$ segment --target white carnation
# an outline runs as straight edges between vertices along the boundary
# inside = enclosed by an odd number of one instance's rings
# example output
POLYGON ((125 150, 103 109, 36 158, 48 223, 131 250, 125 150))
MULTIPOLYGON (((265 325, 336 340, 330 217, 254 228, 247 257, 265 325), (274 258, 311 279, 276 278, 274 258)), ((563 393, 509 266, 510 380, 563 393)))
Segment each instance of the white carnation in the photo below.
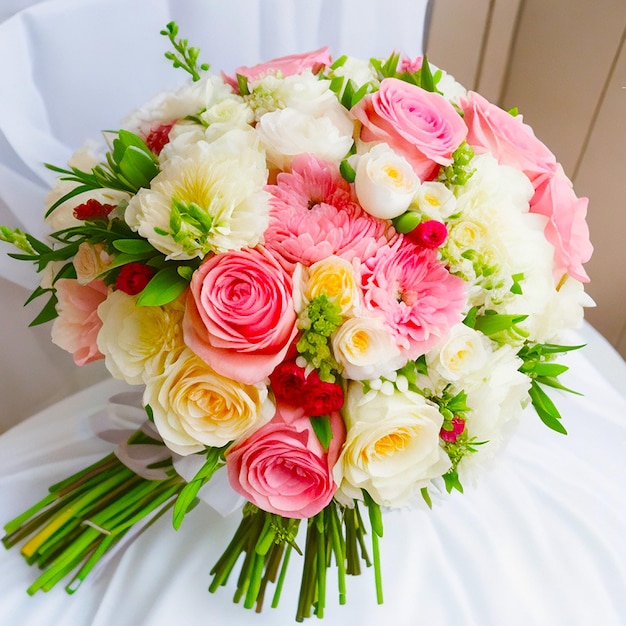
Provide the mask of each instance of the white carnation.
POLYGON ((210 252, 220 252, 260 244, 269 219, 269 195, 263 188, 268 178, 264 152, 253 131, 232 130, 213 142, 199 141, 165 161, 161 171, 152 181, 149 189, 141 189, 130 201, 126 211, 126 220, 130 227, 148 240, 156 248, 172 259, 201 258, 210 252), (171 217, 174 206, 202 212, 204 224, 183 221, 178 226, 180 233, 172 233, 171 217))

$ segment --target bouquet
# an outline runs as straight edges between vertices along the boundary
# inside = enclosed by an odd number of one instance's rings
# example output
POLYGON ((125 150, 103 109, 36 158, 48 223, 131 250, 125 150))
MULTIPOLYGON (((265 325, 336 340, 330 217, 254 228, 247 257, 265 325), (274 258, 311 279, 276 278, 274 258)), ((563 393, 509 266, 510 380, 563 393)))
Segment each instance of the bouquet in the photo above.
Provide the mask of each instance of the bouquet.
POLYGON ((48 298, 34 324, 52 321, 52 340, 83 365, 102 358, 111 376, 141 387, 145 423, 107 457, 52 487, 48 496, 5 526, 4 546, 20 543, 26 560, 44 570, 28 591, 48 590, 65 578, 72 593, 102 557, 170 510, 177 530, 216 472, 226 473, 231 489, 243 499, 241 523, 211 571, 214 592, 238 569, 235 600, 260 611, 270 582, 275 585, 272 604, 276 605, 293 551, 304 557, 296 620, 324 615, 328 570, 335 568, 340 604, 346 601, 346 578, 373 564, 377 600, 383 602, 379 544, 385 509, 429 505, 476 478, 512 432, 524 406, 530 403, 546 426, 565 434, 559 412, 546 391, 567 390, 558 377, 568 369, 557 359, 579 346, 560 345, 559 333, 583 320, 585 263, 592 251, 585 219, 588 200, 578 198, 558 162, 515 111, 503 111, 426 61, 393 53, 386 59, 331 58, 326 48, 216 75, 170 22, 163 32, 174 48, 165 57, 192 76, 182 87, 161 94, 129 115, 119 131, 104 133, 106 146, 79 149, 66 168, 49 164, 60 180, 48 197, 49 238, 43 242, 17 229, 1 228, 1 238, 20 249, 13 257, 35 263, 43 278, 31 298, 48 298), (181 461, 196 460, 193 476, 181 477, 181 461))

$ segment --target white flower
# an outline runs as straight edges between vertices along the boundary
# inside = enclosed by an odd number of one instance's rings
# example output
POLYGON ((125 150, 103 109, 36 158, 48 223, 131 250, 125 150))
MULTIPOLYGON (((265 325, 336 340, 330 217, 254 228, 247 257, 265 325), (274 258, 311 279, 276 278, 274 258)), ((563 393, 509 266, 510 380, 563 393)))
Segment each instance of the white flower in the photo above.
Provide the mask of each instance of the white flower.
POLYGON ((450 460, 439 444, 439 433, 444 419, 436 407, 427 402, 423 396, 409 391, 404 393, 396 392, 390 396, 379 393, 364 399, 361 385, 353 382, 349 387, 343 411, 347 428, 347 437, 340 457, 334 469, 334 479, 340 487, 338 497, 347 501, 353 498, 362 499, 361 489, 365 489, 378 504, 386 506, 401 506, 410 501, 415 492, 428 484, 430 480, 440 476, 450 468, 450 460))
POLYGON ((370 62, 366 60, 348 56, 343 64, 332 71, 332 76, 340 76, 345 78, 341 94, 345 90, 348 80, 352 80, 358 88, 367 83, 379 84, 379 80, 377 75, 370 62))
POLYGON ((153 127, 161 123, 170 123, 190 115, 195 115, 227 98, 237 99, 231 88, 218 76, 205 74, 199 81, 186 83, 176 90, 163 91, 127 116, 123 123, 123 127, 136 133, 146 133, 153 127))
POLYGON ((443 221, 455 212, 456 208, 456 199, 451 190, 446 187, 443 183, 432 181, 426 181, 420 186, 415 197, 415 201, 421 213, 429 219, 443 221))
POLYGON ((257 132, 267 151, 269 162, 281 171, 287 169, 295 156, 302 153, 310 153, 323 160, 338 163, 345 157, 352 145, 352 129, 349 133, 341 129, 327 117, 319 117, 291 108, 287 108, 264 114, 257 126, 257 132))
POLYGON ((331 338, 333 353, 337 361, 343 368, 342 375, 346 378, 356 380, 367 380, 391 375, 396 370, 405 365, 406 359, 400 351, 393 337, 378 318, 355 317, 347 320, 338 328, 331 338))
POLYGON ((175 359, 184 347, 182 332, 182 320, 184 312, 184 300, 177 300, 164 306, 152 306, 140 307, 136 306, 136 297, 118 290, 109 294, 107 298, 98 308, 98 315, 103 322, 97 338, 98 348, 105 357, 105 365, 113 376, 130 384, 141 384, 162 373, 169 362, 175 359))
MULTIPOLYGON (((448 238, 444 247, 444 254, 451 266, 451 271, 461 273, 471 284, 468 299, 470 306, 484 306, 499 312, 531 315, 541 310, 554 289, 552 275, 553 250, 544 235, 545 217, 529 213, 529 201, 534 191, 529 179, 516 169, 501 165, 488 153, 474 158, 471 165, 476 170, 467 183, 458 190, 456 212, 462 217, 450 221, 448 238), (523 294, 513 293, 514 277, 518 280, 523 294)), ((524 323, 530 329, 532 319, 524 323)))
POLYGON ((246 385, 224 377, 215 372, 189 349, 185 349, 176 360, 168 366, 163 374, 148 380, 144 396, 144 403, 152 408, 155 425, 167 446, 174 451, 184 456, 202 451, 205 446, 221 447, 244 436, 269 421, 274 414, 275 408, 269 397, 267 388, 264 384, 246 385))
POLYGON ((467 404, 470 410, 467 414, 466 426, 469 438, 482 443, 476 447, 477 452, 465 455, 458 466, 461 482, 473 481, 482 468, 489 464, 502 444, 507 440, 513 427, 517 424, 524 405, 528 400, 528 393, 530 378, 518 370, 523 363, 516 353, 517 349, 507 345, 499 347, 492 344, 494 349, 488 356, 483 367, 462 380, 463 389, 467 392, 467 404))
POLYGON ((130 227, 148 240, 156 248, 172 259, 203 258, 209 251, 217 253, 248 246, 252 247, 261 242, 269 219, 269 194, 263 190, 267 177, 264 152, 253 131, 231 130, 213 142, 199 141, 166 161, 160 173, 152 180, 150 189, 141 189, 131 200, 126 210, 126 220, 130 227), (180 216, 173 216, 173 210, 180 216))
POLYGON ((470 373, 482 368, 486 361, 489 353, 488 348, 490 341, 481 333, 470 328, 464 324, 460 323, 453 327, 445 338, 432 350, 426 356, 429 374, 432 370, 447 382, 458 381, 462 384, 470 373))
MULTIPOLYGON (((454 104, 458 105, 460 101, 467 93, 466 88, 461 84, 450 74, 443 70, 439 70, 441 73, 441 77, 437 84, 437 88, 447 100, 454 104)), ((432 66, 432 70, 439 69, 432 66)))
POLYGON ((375 217, 382 219, 391 219, 405 212, 409 206, 420 185, 420 180, 407 160, 396 153, 385 143, 375 145, 369 152, 359 157, 356 170, 355 187, 359 202, 365 211, 375 217))

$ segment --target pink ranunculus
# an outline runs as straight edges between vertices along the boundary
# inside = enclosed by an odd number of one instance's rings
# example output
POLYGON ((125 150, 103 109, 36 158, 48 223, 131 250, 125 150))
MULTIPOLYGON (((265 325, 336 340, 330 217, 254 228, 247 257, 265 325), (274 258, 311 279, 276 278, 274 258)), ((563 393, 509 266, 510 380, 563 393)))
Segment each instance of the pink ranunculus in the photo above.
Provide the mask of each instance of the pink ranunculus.
POLYGON ((79 366, 104 358, 97 346, 97 335, 102 326, 102 322, 97 313, 98 306, 107 299, 108 289, 102 280, 96 280, 84 285, 73 279, 60 279, 55 284, 58 301, 56 308, 59 315, 53 323, 51 334, 52 342, 73 355, 74 362, 79 366))
POLYGON ((559 282, 565 273, 582 282, 588 282, 589 278, 582 265, 590 259, 593 249, 589 236, 589 231, 586 218, 588 199, 577 197, 569 180, 559 165, 555 174, 538 178, 536 190, 530 204, 530 212, 546 216, 549 220, 545 228, 545 236, 555 249, 555 257, 554 274, 555 282, 559 282))
MULTIPOLYGON (((299 54, 295 54, 277 58, 251 67, 243 66, 236 68, 235 75, 239 74, 245 77, 251 82, 255 81, 268 75, 280 73, 284 77, 301 73, 310 68, 314 74, 331 64, 331 56, 328 47, 323 47, 314 51, 299 54)), ((223 76, 233 87, 238 88, 237 78, 223 76)))
POLYGON ((455 325, 462 320, 462 313, 466 303, 466 285, 462 279, 449 273, 443 263, 438 259, 436 250, 419 247, 405 238, 392 245, 380 249, 375 257, 366 261, 361 267, 362 284, 365 306, 373 314, 381 317, 404 355, 409 359, 414 359, 424 354, 455 325))
POLYGON ((262 248, 255 248, 229 252, 211 257, 202 264, 194 274, 191 282, 183 324, 185 343, 218 373, 246 384, 261 382, 284 359, 297 332, 291 279, 270 253, 262 248))
POLYGON ((466 138, 467 129, 461 117, 450 103, 441 95, 429 92, 417 86, 395 78, 387 78, 382 81, 377 92, 367 95, 352 108, 351 112, 363 125, 361 136, 362 141, 383 141, 408 160, 422 181, 434 179, 441 165, 449 165, 452 161, 452 154, 466 138))
POLYGON ((232 488, 263 510, 286 517, 303 519, 314 516, 330 503, 337 487, 332 472, 345 439, 345 426, 339 412, 330 413, 329 417, 333 436, 327 451, 323 448, 314 432, 309 418, 303 411, 284 408, 279 405, 272 421, 259 429, 246 439, 233 445, 226 454, 228 476, 232 488))
POLYGON ((500 164, 511 166, 523 172, 531 181, 535 187, 535 180, 542 175, 556 171, 556 159, 552 152, 534 135, 532 128, 523 122, 521 116, 514 116, 488 101, 482 96, 474 92, 470 92, 460 102, 464 115, 463 119, 468 129, 467 141, 477 153, 490 151, 500 164))

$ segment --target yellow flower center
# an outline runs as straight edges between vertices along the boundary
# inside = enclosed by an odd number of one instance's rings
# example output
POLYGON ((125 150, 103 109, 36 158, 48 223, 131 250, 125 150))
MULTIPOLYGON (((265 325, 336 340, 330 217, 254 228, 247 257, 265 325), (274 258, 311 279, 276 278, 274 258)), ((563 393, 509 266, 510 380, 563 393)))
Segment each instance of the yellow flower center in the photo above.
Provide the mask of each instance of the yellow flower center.
POLYGON ((367 333, 363 330, 359 330, 353 334, 352 339, 352 344, 355 349, 356 350, 361 353, 366 352, 369 346, 369 337, 367 333))
POLYGON ((375 453, 379 456, 389 456, 406 448, 410 439, 408 433, 402 431, 400 432, 396 432, 390 433, 379 439, 374 446, 375 453))

